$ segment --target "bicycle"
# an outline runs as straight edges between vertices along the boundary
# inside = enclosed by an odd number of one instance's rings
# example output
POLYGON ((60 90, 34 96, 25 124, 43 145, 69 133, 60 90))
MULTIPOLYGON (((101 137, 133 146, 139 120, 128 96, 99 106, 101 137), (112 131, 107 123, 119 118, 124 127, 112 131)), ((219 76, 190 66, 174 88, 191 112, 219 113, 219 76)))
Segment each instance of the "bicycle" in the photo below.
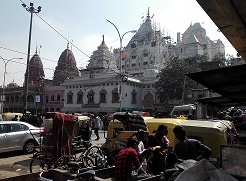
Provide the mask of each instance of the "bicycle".
POLYGON ((80 136, 75 138, 74 138, 72 146, 72 155, 65 155, 59 158, 56 162, 54 167, 57 168, 64 169, 62 170, 75 169, 93 167, 102 167, 105 165, 106 161, 105 157, 99 146, 92 146, 91 142, 82 140, 80 136), (67 165, 69 164, 70 166, 67 165))
POLYGON ((86 167, 90 167, 94 166, 94 162, 89 158, 82 155, 85 155, 87 150, 91 145, 90 141, 84 141, 77 137, 73 139, 73 142, 71 148, 71 152, 73 152, 69 155, 62 155, 62 156, 58 158, 54 156, 54 150, 53 146, 37 146, 36 149, 36 153, 34 153, 29 168, 31 173, 46 171, 53 168, 59 168, 65 170, 67 169, 67 163, 70 162, 80 162, 81 168, 86 167), (77 159, 76 155, 77 153, 81 153, 81 155, 77 159), (80 141, 75 141, 75 139, 79 140, 80 141))
POLYGON ((30 173, 34 173, 39 172, 46 171, 52 168, 56 160, 54 156, 53 155, 53 147, 51 146, 40 146, 42 147, 37 147, 41 150, 33 154, 32 160, 31 160, 29 168, 30 169, 30 173))

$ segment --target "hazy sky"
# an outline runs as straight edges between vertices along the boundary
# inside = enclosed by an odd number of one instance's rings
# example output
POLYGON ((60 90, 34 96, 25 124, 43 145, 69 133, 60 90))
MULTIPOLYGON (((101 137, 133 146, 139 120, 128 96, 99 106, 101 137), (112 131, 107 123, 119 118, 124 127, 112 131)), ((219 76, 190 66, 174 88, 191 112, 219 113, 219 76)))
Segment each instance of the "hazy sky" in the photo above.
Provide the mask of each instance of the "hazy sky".
MULTIPOLYGON (((195 0, 104 0, 35 0, 31 1, 23 0, 1 0, 0 13, 0 56, 7 60, 14 58, 24 58, 21 60, 12 60, 7 65, 7 72, 5 85, 13 81, 21 85, 24 83, 24 74, 26 70, 27 55, 30 15, 22 6, 22 2, 26 3, 29 7, 30 2, 34 2, 34 7, 42 6, 42 11, 37 15, 33 15, 32 37, 31 48, 31 55, 33 55, 38 45, 38 51, 43 63, 45 74, 45 78, 52 79, 54 70, 57 64, 60 55, 67 47, 67 39, 69 39, 76 47, 70 45, 75 57, 78 68, 84 67, 88 64, 89 57, 92 53, 100 44, 102 40, 102 36, 104 33, 106 45, 110 48, 119 48, 120 43, 118 34, 113 25, 106 21, 106 18, 115 24, 122 35, 129 30, 137 30, 143 21, 142 16, 146 16, 148 8, 150 8, 150 15, 154 15, 152 19, 161 30, 165 30, 166 34, 172 37, 173 42, 176 42, 176 35, 178 31, 182 33, 193 23, 200 22, 203 28, 205 28, 208 36, 213 40, 221 39, 225 46, 226 50, 226 54, 236 55, 236 51, 220 31, 219 33, 216 26, 195 0)), ((3 60, 0 59, 0 86, 3 82, 4 68, 3 60)), ((133 35, 127 34, 122 41, 124 47, 133 35)))

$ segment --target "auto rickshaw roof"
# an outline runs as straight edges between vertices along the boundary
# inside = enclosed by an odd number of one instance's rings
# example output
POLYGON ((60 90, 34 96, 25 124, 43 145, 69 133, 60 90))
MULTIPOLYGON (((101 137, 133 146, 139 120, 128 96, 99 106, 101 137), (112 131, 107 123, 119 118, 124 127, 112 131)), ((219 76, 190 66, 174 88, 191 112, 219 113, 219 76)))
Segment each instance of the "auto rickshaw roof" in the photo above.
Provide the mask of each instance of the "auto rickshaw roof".
POLYGON ((187 74, 188 77, 206 87, 213 92, 215 92, 221 95, 220 97, 214 98, 204 98, 197 101, 220 107, 240 106, 238 105, 245 106, 246 104, 246 70, 246 64, 243 64, 243 65, 224 67, 223 68, 210 70, 187 74))

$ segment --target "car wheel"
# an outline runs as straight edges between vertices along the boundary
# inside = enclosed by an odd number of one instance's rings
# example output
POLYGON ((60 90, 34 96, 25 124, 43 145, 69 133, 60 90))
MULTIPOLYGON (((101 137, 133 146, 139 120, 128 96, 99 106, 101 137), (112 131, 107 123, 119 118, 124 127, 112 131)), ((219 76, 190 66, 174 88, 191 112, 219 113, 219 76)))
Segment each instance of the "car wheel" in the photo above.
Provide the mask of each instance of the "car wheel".
POLYGON ((33 152, 34 150, 35 142, 32 140, 28 140, 30 141, 27 141, 24 145, 23 149, 24 153, 28 154, 33 152))

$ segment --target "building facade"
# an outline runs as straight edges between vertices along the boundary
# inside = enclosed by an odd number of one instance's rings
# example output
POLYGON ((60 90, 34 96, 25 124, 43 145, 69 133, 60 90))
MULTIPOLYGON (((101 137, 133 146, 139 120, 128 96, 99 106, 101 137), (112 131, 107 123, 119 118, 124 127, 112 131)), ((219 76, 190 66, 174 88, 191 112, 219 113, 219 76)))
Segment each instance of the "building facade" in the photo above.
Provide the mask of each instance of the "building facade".
POLYGON ((208 57, 210 62, 213 58, 214 58, 216 54, 220 53, 225 56, 225 47, 222 41, 219 39, 215 41, 211 40, 206 34, 206 30, 202 27, 200 23, 196 23, 193 25, 191 24, 185 32, 180 37, 180 33, 177 33, 177 54, 179 58, 185 58, 194 57, 197 55, 202 55, 206 54, 208 57))

